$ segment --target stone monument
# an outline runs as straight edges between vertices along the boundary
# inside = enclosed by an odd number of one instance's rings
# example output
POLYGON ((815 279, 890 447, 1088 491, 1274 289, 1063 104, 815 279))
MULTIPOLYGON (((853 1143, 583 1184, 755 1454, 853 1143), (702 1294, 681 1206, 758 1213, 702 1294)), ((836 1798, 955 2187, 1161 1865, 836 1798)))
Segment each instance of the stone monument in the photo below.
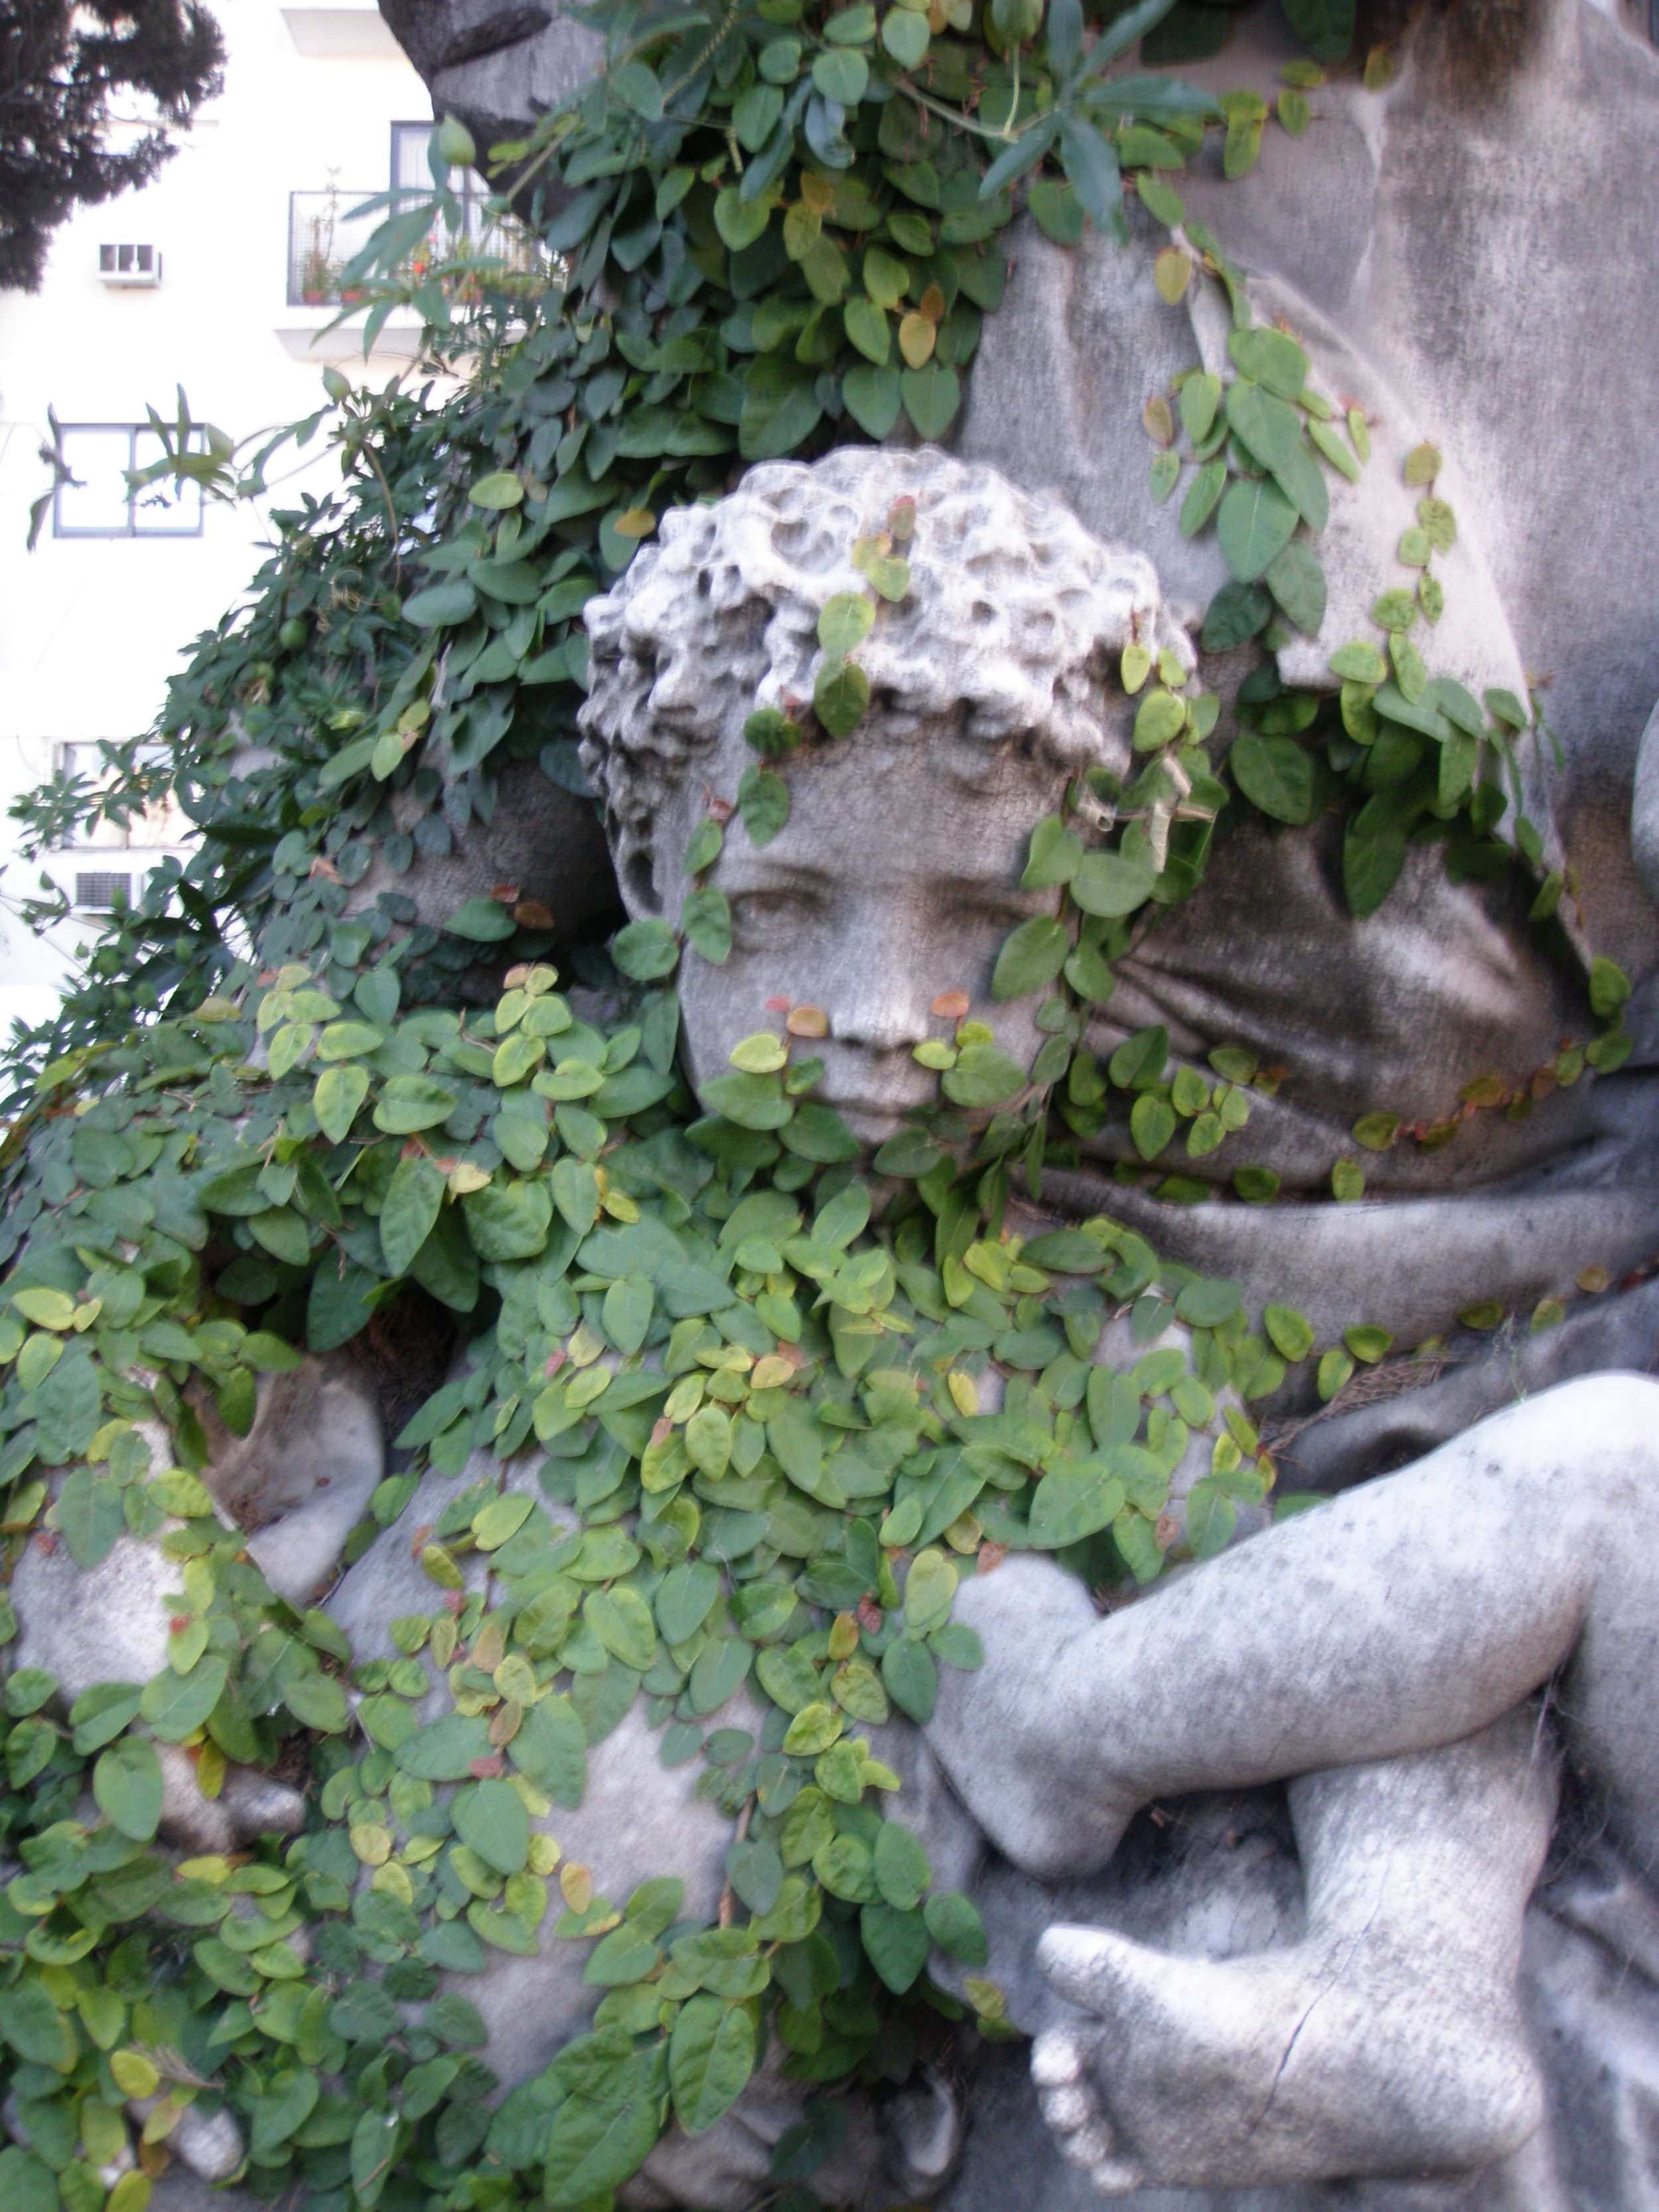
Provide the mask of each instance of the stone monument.
MULTIPOLYGON (((1024 217, 1005 305, 989 317, 951 447, 848 447, 733 473, 723 496, 673 510, 610 590, 589 600, 582 759, 602 811, 617 891, 644 943, 682 939, 678 1066, 713 1117, 764 1137, 793 1111, 779 1077, 812 1040, 815 1091, 858 1161, 821 1154, 902 1218, 919 1160, 985 1163, 1000 1241, 936 1250, 945 1330, 1029 1248, 1030 1329, 1053 1291, 1080 1372, 1004 1488, 1100 1480, 1064 1448, 1084 1401, 1099 1452, 1123 1472, 1068 1555, 1009 1557, 990 1489, 955 1616, 984 1650, 974 1671, 945 1666, 924 1718, 865 1719, 891 1811, 919 1841, 935 1888, 972 1898, 987 1954, 977 1967, 935 1947, 927 1971, 958 2008, 1021 2041, 940 2035, 904 2086, 838 2090, 835 2140, 811 2177, 825 2203, 988 2212, 1635 2212, 1659 2201, 1655 1595, 1643 1536, 1658 1468, 1659 656, 1650 382, 1659 63, 1580 0, 1421 15, 1395 42, 1392 78, 1326 86, 1304 147, 1269 143, 1239 184, 1200 170, 1174 238, 1133 207, 1127 246, 1091 233, 1071 249, 1024 217), (1319 534, 1323 575, 1304 618, 1205 637, 1223 557, 1146 484, 1182 382, 1249 366, 1288 416, 1357 425, 1319 534), (1358 912, 1337 813, 1319 797, 1395 744, 1407 783, 1429 738, 1449 758, 1458 730, 1499 766, 1417 811, 1382 896, 1358 912), (1370 643, 1407 540, 1433 530, 1437 605, 1428 678, 1370 643), (1304 805, 1229 797, 1228 749, 1318 728, 1304 805), (1138 1441, 1136 1376, 1168 1357, 1185 1394, 1138 1441), (1082 1539, 1122 1531, 1111 1589, 1090 1589, 1082 1539), (688 916, 719 893, 730 943, 705 957, 688 916), (780 818, 740 805, 749 778, 787 787, 780 818), (1053 1276, 1099 1276, 1106 1297, 1056 1291, 1053 1276)), ((316 1635, 394 1670, 461 1488, 496 1480, 550 1559, 617 1477, 602 1442, 563 1491, 485 1445, 422 1474, 397 1530, 361 1555, 348 1547, 394 1463, 387 1391, 359 1346, 265 1377, 240 1432, 204 1412, 211 1509, 316 1635)), ((533 1817, 522 1865, 592 1863, 617 1896, 681 1885, 667 1921, 726 1929, 747 1833, 685 1767, 665 1769, 642 1709, 590 1705, 586 1788, 533 1817)), ((48 1677, 64 1709, 176 1663, 178 1562, 136 1525, 85 1571, 53 1543, 30 1542, 11 1581, 21 1627, 10 1670, 48 1677)), ((670 2127, 616 2197, 629 2211, 747 2209, 778 2188, 773 2156, 817 2106, 771 2047, 703 2130, 670 2127)), ((420 1984, 476 2002, 487 2065, 521 2116, 594 2016, 585 1954, 536 1931, 420 1984)), ((588 35, 538 7, 478 21, 387 15, 444 99, 483 127, 522 128, 592 60, 588 35)), ((298 1832, 298 1789, 234 1761, 210 1795, 177 1742, 162 1745, 164 1840, 200 1859, 298 1832)), ((966 1448, 1006 1471, 1032 1392, 1020 1358, 984 1358, 956 1403, 966 1448)), ((586 1309, 511 1310, 556 1398, 642 1369, 599 1339, 574 1359, 586 1309)), ((226 2114, 173 2136, 179 2166, 222 2182, 246 2147, 226 2114)), ((1293 51, 1261 11, 1198 82, 1275 69, 1293 51)), ((502 1587, 494 1545, 443 1568, 455 1618, 502 1587)), ((572 816, 583 910, 603 911, 590 822, 572 816)), ((715 1710, 746 1745, 769 1720, 748 1687, 715 1710)), ((584 1244, 582 1297, 637 1279, 584 1244)), ((511 1731, 441 1780, 495 1784, 511 1731)), ((614 1015, 599 999, 562 1007, 599 1053, 614 1015)), ((453 1698, 441 1681, 410 1705, 435 1730, 453 1698)), ((155 2201, 195 2212, 176 2166, 155 2201)))

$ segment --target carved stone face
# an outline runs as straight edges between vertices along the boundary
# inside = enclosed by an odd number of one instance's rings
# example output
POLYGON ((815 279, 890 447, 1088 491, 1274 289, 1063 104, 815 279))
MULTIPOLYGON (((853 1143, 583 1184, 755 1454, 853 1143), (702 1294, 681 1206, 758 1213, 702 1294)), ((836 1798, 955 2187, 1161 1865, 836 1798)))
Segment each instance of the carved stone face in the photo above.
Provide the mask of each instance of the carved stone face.
MULTIPOLYGON (((836 1109, 864 1144, 877 1146, 900 1127, 905 1111, 935 1098, 938 1078, 911 1056, 924 1038, 950 1038, 957 1019, 929 1012, 939 994, 961 990, 1006 1050, 1027 1065, 1041 1041, 1032 1022, 1038 998, 999 1006, 989 999, 991 969, 1006 933, 1032 913, 1052 910, 1054 893, 1018 889, 1031 828, 1059 805, 1066 779, 1052 764, 961 738, 945 720, 891 736, 876 709, 853 738, 796 756, 784 766, 792 803, 786 829, 757 851, 734 816, 712 877, 732 910, 732 952, 722 967, 687 952, 679 975, 686 1049, 697 1085, 726 1073, 731 1048, 750 1033, 783 1026, 772 999, 820 1007, 830 1023, 827 1037, 795 1045, 795 1057, 822 1056, 826 1073, 816 1095, 836 1109)), ((708 788, 727 793, 752 755, 721 746, 716 776, 698 777, 663 827, 669 850, 682 853, 708 788)))

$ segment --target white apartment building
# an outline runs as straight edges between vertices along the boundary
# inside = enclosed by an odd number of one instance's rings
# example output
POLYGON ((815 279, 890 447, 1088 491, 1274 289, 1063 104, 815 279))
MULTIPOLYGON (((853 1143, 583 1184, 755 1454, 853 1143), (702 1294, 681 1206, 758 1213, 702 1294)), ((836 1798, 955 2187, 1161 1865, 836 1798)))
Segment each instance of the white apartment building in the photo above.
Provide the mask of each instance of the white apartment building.
MULTIPOLYGON (((372 5, 280 6, 276 0, 214 0, 228 52, 224 88, 149 187, 75 214, 56 235, 40 293, 0 292, 0 1039, 15 1018, 42 1020, 118 884, 134 887, 188 827, 178 817, 98 830, 89 842, 28 864, 18 856, 9 805, 59 767, 93 769, 98 740, 141 740, 191 640, 234 605, 269 544, 263 513, 153 491, 131 498, 122 471, 158 457, 146 404, 171 420, 181 384, 194 415, 236 437, 302 417, 320 404, 324 363, 380 385, 410 356, 410 330, 389 324, 368 365, 349 328, 318 336, 338 311, 338 272, 374 226, 345 218, 366 198, 395 185, 425 185, 430 100, 372 5), (52 480, 39 457, 51 408, 64 429, 64 454, 79 483, 58 491, 33 552, 25 550, 30 506, 52 480), (35 890, 43 865, 76 903, 74 919, 36 936, 18 915, 19 897, 35 890)), ((270 505, 296 504, 292 447, 272 463, 270 505)), ((312 489, 325 489, 332 464, 322 455, 304 464, 312 489)))

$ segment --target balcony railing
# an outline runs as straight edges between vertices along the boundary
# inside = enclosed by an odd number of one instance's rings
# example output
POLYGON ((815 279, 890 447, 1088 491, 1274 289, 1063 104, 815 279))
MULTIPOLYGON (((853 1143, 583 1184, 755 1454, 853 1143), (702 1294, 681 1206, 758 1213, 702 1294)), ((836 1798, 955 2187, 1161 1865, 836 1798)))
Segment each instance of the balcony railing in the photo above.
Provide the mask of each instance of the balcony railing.
MULTIPOLYGON (((389 214, 384 200, 370 213, 358 217, 352 212, 372 196, 368 191, 336 189, 290 192, 287 296, 289 306, 347 304, 352 295, 342 289, 343 273, 389 214)), ((462 201, 462 228, 458 233, 437 223, 407 264, 412 271, 422 258, 449 259, 465 246, 471 254, 498 261, 513 275, 550 277, 552 264, 534 236, 513 217, 490 218, 483 200, 470 194, 462 201)), ((411 206, 426 196, 414 191, 396 196, 399 204, 411 206)))

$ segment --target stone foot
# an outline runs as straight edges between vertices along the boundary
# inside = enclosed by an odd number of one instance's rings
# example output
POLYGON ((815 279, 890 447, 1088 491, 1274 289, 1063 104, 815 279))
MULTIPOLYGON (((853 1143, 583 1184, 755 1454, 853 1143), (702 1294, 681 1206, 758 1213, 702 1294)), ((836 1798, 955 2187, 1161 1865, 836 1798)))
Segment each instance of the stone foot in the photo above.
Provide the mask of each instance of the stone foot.
POLYGON ((1541 2119, 1542 2092, 1512 1989, 1420 1948, 1408 1957, 1364 1929, 1232 1961, 1172 1958, 1103 1930, 1055 1927, 1044 1935, 1038 1958, 1051 1984, 1102 2025, 1048 2031, 1035 2047, 1032 2067, 1046 2118, 1067 2159, 1087 2168, 1103 2195, 1122 2194, 1146 2184, 1244 2187, 1276 2182, 1474 2169, 1516 2149, 1541 2119))

